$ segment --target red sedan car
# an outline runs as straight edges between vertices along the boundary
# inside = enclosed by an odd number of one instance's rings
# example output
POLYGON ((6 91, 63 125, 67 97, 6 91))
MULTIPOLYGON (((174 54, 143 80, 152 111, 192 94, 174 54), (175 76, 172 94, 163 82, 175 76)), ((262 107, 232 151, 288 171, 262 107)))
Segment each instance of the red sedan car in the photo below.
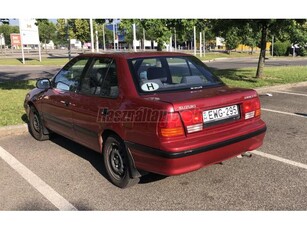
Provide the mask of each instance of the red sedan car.
POLYGON ((137 183, 143 171, 166 175, 175 175, 190 172, 211 164, 217 163, 227 159, 255 149, 262 145, 266 130, 266 124, 260 119, 261 111, 259 98, 255 90, 236 88, 229 88, 218 77, 214 76, 202 62, 193 56, 187 54, 166 52, 138 53, 84 54, 74 58, 67 64, 51 79, 41 79, 37 81, 37 87, 26 95, 24 106, 29 119, 29 132, 38 140, 47 140, 51 132, 57 133, 96 151, 103 154, 105 167, 111 182, 117 186, 123 188, 137 183))

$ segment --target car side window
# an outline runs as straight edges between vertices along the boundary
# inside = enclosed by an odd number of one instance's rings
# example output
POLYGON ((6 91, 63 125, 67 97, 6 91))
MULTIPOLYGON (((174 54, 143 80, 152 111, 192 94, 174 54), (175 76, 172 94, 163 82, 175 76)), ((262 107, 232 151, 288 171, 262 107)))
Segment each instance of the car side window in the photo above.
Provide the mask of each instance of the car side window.
POLYGON ((97 58, 92 65, 87 73, 84 77, 81 82, 80 92, 87 94, 100 96, 105 97, 111 97, 113 98, 118 96, 118 84, 116 70, 116 65, 114 60, 109 58, 97 58))
POLYGON ((64 91, 75 91, 77 88, 85 68, 88 61, 88 58, 77 58, 63 67, 63 68, 56 76, 53 82, 53 87, 64 91))

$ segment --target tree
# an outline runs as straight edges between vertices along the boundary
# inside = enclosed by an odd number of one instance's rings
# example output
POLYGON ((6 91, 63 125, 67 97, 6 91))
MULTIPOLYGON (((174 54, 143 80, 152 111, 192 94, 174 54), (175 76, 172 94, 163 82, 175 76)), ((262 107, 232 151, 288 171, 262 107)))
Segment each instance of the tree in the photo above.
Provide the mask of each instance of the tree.
POLYGON ((260 51, 257 69, 256 78, 260 78, 263 76, 263 72, 265 63, 266 50, 266 46, 268 39, 268 34, 273 35, 277 37, 281 37, 288 33, 291 29, 295 25, 302 25, 307 21, 303 19, 243 19, 235 20, 229 19, 227 20, 223 19, 213 21, 215 31, 220 34, 224 35, 233 28, 238 28, 241 39, 245 36, 242 35, 247 32, 246 28, 250 28, 250 34, 253 38, 260 37, 260 42, 259 40, 260 47, 260 51), (260 36, 255 32, 260 30, 260 36))
POLYGON ((289 26, 288 27, 287 31, 288 31, 287 36, 283 39, 280 38, 278 39, 285 42, 288 41, 293 45, 297 45, 300 47, 298 51, 298 54, 304 56, 306 56, 307 54, 306 50, 307 38, 307 24, 305 20, 293 20, 289 26))
POLYGON ((107 47, 108 45, 113 43, 113 32, 107 28, 106 23, 96 23, 96 26, 94 22, 94 28, 98 31, 98 35, 99 43, 102 44, 103 44, 103 35, 102 31, 104 30, 105 34, 105 41, 107 47))
POLYGON ((194 25, 195 27, 197 23, 197 19, 167 19, 167 25, 168 29, 172 31, 172 33, 174 33, 176 29, 176 36, 178 43, 185 43, 185 44, 190 41, 194 41, 194 37, 193 39, 194 33, 194 25))
POLYGON ((143 19, 145 20, 140 20, 140 22, 142 26, 146 31, 146 35, 152 39, 150 40, 155 40, 157 43, 157 50, 160 51, 164 48, 164 44, 168 42, 170 38, 171 34, 171 32, 168 27, 167 24, 167 20, 165 19, 143 19))
POLYGON ((144 28, 146 32, 145 35, 148 40, 153 40, 157 42, 157 50, 160 51, 164 48, 165 43, 168 43, 172 32, 170 29, 170 25, 167 19, 124 19, 120 21, 120 29, 123 29, 125 32, 125 38, 127 42, 131 44, 133 40, 133 33, 132 26, 135 22, 136 26, 136 35, 137 39, 143 40, 143 30, 144 28))
POLYGON ((125 41, 129 44, 129 48, 133 43, 133 24, 135 23, 139 26, 140 23, 138 22, 141 20, 129 19, 121 19, 119 25, 119 29, 123 31, 124 31, 125 39, 125 41))
POLYGON ((296 26, 294 25, 300 25, 306 23, 306 20, 300 19, 259 19, 257 20, 253 20, 252 22, 256 28, 260 28, 261 32, 261 38, 260 47, 261 49, 259 57, 258 65, 257 69, 256 78, 261 78, 263 75, 263 71, 265 63, 265 56, 266 44, 268 40, 268 35, 269 33, 277 37, 281 37, 285 35, 282 34, 289 34, 289 36, 293 36, 292 35, 290 31, 296 26))
POLYGON ((238 32, 240 32, 241 42, 243 45, 247 45, 247 46, 251 47, 251 53, 250 51, 251 55, 255 46, 256 48, 259 43, 261 34, 260 33, 258 30, 254 30, 251 26, 250 23, 246 23, 246 24, 242 26, 242 29, 238 32))
POLYGON ((240 37, 238 35, 238 28, 236 27, 231 27, 226 33, 224 38, 225 40, 227 52, 230 54, 233 49, 237 48, 240 43, 240 37))
POLYGON ((8 24, 3 24, 1 25, 0 26, 0 34, 2 33, 7 44, 8 42, 9 44, 10 38, 10 34, 13 33, 19 33, 19 27, 17 26, 12 26, 8 24))
POLYGON ((57 19, 56 28, 56 39, 55 43, 59 45, 67 45, 69 41, 67 40, 70 38, 74 38, 74 35, 72 29, 70 28, 69 27, 68 23, 70 19, 64 20, 66 19, 57 19))
POLYGON ((68 20, 62 19, 58 19, 57 22, 56 26, 58 38, 63 40, 64 41, 68 39, 68 34, 70 38, 74 38, 77 39, 83 43, 90 40, 90 31, 89 20, 87 19, 66 19, 68 20))
POLYGON ((273 25, 273 21, 271 21, 268 19, 264 20, 258 21, 260 20, 255 20, 255 26, 259 25, 261 33, 260 50, 261 48, 260 52, 257 69, 256 76, 256 78, 260 78, 263 77, 263 72, 265 63, 266 49, 267 37, 269 28, 272 23, 273 25))
POLYGON ((54 24, 47 19, 43 20, 41 19, 37 19, 38 28, 39 32, 40 41, 41 41, 45 44, 45 48, 47 43, 48 43, 56 37, 56 28, 54 24))
MULTIPOLYGON (((211 39, 212 37, 210 32, 211 28, 210 25, 209 20, 205 19, 167 19, 167 26, 172 33, 176 32, 177 42, 182 44, 183 43, 187 44, 187 42, 191 42, 194 41, 194 27, 195 25, 197 31, 200 32, 206 31, 208 38, 211 39)), ((198 33, 196 35, 198 38, 198 33)))
POLYGON ((73 19, 72 23, 70 24, 75 35, 76 39, 80 40, 83 43, 90 41, 90 29, 89 20, 87 19, 73 19))

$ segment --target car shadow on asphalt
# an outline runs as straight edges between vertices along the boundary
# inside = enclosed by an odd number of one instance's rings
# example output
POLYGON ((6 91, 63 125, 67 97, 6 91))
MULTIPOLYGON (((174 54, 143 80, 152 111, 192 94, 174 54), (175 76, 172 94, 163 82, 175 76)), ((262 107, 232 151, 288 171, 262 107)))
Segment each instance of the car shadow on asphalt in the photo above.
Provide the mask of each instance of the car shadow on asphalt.
MULTIPOLYGON (((50 141, 65 149, 86 160, 104 177, 108 179, 107 173, 104 164, 104 162, 102 154, 100 154, 75 142, 57 134, 52 134, 50 141)), ((166 178, 167 176, 160 175, 152 173, 147 173, 140 178, 140 180, 139 184, 143 184, 152 183, 156 181, 162 180, 166 178)))
POLYGON ((102 155, 73 141, 57 134, 50 134, 52 135, 50 139, 50 141, 67 150, 84 159, 88 161, 100 174, 106 178, 108 178, 104 165, 102 155))
POLYGON ((149 173, 145 175, 140 178, 140 180, 139 184, 146 184, 151 183, 162 180, 168 177, 166 176, 153 173, 149 173))

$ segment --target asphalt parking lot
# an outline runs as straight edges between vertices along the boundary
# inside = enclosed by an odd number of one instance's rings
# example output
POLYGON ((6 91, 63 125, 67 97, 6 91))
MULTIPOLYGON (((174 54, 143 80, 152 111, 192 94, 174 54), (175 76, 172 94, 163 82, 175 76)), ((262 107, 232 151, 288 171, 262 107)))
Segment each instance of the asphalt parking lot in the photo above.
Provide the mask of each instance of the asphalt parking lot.
POLYGON ((253 153, 252 157, 235 158, 225 161, 223 165, 218 164, 204 168, 195 172, 173 177, 165 177, 151 174, 144 176, 138 185, 123 190, 113 186, 106 178, 102 157, 98 154, 60 136, 56 136, 50 141, 39 142, 35 140, 27 133, 16 135, 12 135, 0 138, 0 210, 99 210, 103 211, 120 210, 263 210, 307 210, 307 85, 284 88, 263 90, 260 94, 262 106, 262 117, 268 128, 264 145, 253 153))

